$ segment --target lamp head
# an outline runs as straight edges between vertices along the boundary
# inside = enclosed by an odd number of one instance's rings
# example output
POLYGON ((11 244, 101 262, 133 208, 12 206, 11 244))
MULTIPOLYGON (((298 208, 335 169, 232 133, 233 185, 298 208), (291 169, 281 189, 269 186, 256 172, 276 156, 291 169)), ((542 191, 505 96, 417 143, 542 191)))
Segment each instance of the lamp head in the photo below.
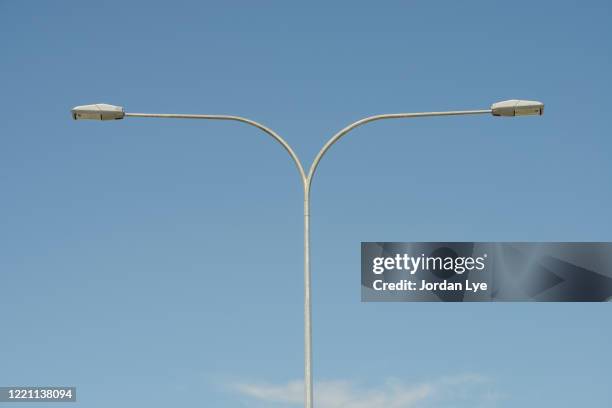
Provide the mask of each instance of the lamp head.
POLYGON ((544 110, 544 104, 538 101, 518 100, 506 100, 508 101, 503 101, 492 104, 491 109, 492 116, 517 116, 538 115, 542 115, 544 110))
POLYGON ((78 120, 88 119, 93 120, 115 120, 122 119, 125 115, 123 107, 106 104, 94 104, 90 105, 76 106, 71 111, 73 119, 78 120))

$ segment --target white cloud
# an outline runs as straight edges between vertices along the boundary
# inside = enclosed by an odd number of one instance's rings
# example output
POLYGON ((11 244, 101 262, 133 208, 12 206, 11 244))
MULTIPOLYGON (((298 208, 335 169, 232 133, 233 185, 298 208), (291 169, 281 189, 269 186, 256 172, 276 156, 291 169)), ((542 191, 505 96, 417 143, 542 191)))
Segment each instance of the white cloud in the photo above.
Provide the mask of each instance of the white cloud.
MULTIPOLYGON (((494 407, 498 398, 490 398, 496 393, 484 377, 476 375, 462 375, 453 377, 446 377, 433 381, 410 384, 393 379, 388 380, 382 384, 374 387, 365 387, 350 381, 324 381, 316 383, 314 395, 316 408, 405 408, 426 407, 432 404, 439 406, 455 406, 457 402, 470 403, 474 406, 483 407, 494 407)), ((297 380, 281 384, 259 383, 250 383, 246 382, 234 384, 231 388, 244 397, 264 403, 290 407, 303 405, 304 394, 303 381, 297 380)))

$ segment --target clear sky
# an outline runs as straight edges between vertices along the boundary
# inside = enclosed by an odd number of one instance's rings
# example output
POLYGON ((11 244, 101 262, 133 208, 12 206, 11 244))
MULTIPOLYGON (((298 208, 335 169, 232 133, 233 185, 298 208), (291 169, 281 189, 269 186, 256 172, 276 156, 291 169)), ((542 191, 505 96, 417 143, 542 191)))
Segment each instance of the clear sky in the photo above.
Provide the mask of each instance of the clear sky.
POLYGON ((303 366, 302 297, 302 195, 296 170, 283 149, 253 127, 231 123, 135 119, 107 122, 72 122, 68 111, 74 105, 103 102, 125 106, 127 111, 237 114, 264 122, 286 138, 307 165, 330 135, 352 121, 376 113, 488 108, 491 102, 513 98, 544 100, 545 116, 509 119, 480 116, 379 122, 358 130, 335 146, 320 166, 312 191, 312 254, 315 393, 319 407, 563 408, 612 406, 611 304, 490 304, 360 303, 360 241, 612 241, 610 107, 612 60, 612 6, 607 1, 431 1, 345 2, 74 1, 34 2, 0 0, 0 317, 0 385, 76 385, 80 407, 299 407, 303 366))

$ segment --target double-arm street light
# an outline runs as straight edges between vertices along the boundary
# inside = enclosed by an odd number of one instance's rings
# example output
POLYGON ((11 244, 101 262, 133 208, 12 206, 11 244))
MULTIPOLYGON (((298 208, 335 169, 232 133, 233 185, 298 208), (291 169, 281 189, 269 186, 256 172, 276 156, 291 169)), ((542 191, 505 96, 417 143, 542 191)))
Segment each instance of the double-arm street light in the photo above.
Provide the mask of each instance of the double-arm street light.
POLYGON ((305 408, 313 408, 312 371, 311 299, 310 268, 309 229, 310 217, 310 191, 313 178, 317 168, 322 158, 332 145, 354 129, 367 123, 385 119, 414 118, 422 117, 491 114, 495 116, 512 116, 543 115, 544 106, 541 102, 520 100, 509 100, 493 104, 489 109, 457 111, 383 114, 366 117, 351 124, 341 130, 329 139, 316 156, 307 173, 297 155, 286 141, 271 129, 255 121, 238 116, 224 115, 170 114, 126 113, 122 107, 105 104, 98 104, 79 106, 72 109, 72 115, 75 120, 87 119, 100 120, 113 120, 133 117, 140 118, 165 118, 218 120, 242 122, 255 127, 266 133, 280 143, 289 154, 297 167, 303 187, 304 197, 304 343, 305 347, 304 358, 305 398, 304 404, 305 408))

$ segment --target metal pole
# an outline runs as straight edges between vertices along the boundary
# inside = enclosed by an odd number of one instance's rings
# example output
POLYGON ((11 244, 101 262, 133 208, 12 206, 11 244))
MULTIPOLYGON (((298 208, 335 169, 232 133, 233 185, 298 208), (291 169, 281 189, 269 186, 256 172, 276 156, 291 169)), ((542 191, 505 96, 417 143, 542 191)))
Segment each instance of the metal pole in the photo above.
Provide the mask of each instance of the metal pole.
POLYGON ((491 109, 481 110, 437 112, 384 114, 372 116, 356 121, 341 130, 329 139, 316 156, 307 175, 298 157, 287 142, 281 137, 269 128, 255 121, 237 116, 221 115, 166 114, 126 113, 125 117, 171 118, 186 119, 196 119, 225 120, 242 122, 256 127, 271 136, 282 145, 289 154, 298 168, 304 191, 304 376, 305 408, 313 408, 312 355, 311 295, 310 252, 310 236, 309 232, 310 216, 310 190, 313 177, 321 159, 332 145, 352 130, 367 123, 379 120, 386 119, 438 116, 470 115, 491 113, 491 109))
POLYGON ((312 363, 312 338, 311 315, 311 285, 310 262, 310 237, 309 233, 310 215, 310 184, 307 179, 304 188, 304 348, 304 363, 305 395, 305 408, 313 408, 312 363))

